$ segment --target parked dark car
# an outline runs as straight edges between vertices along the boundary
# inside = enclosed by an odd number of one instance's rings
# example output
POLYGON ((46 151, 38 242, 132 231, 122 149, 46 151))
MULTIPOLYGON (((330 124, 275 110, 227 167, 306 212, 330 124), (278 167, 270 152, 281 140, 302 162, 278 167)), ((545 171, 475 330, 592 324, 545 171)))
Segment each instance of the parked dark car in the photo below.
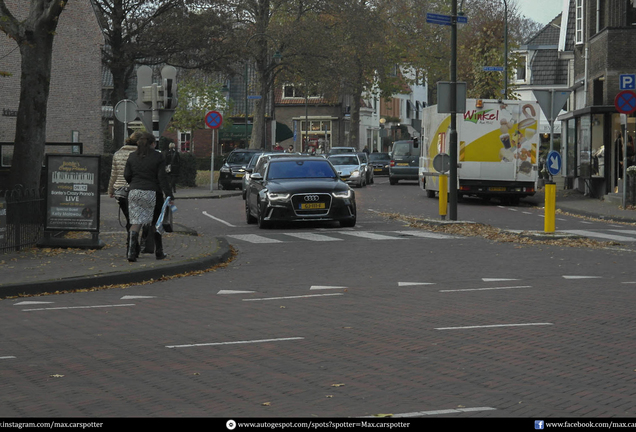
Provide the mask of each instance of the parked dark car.
POLYGON ((235 149, 229 154, 219 172, 218 189, 230 190, 242 187, 242 180, 246 172, 244 167, 248 164, 255 153, 263 153, 263 150, 253 149, 235 149))
POLYGON ((389 167, 389 183, 393 185, 397 184, 399 180, 418 180, 419 162, 419 146, 417 140, 404 140, 402 141, 396 141, 390 154, 391 159, 389 167))
POLYGON ((373 169, 375 175, 389 175, 390 157, 388 153, 376 152, 369 154, 370 163, 373 169))
POLYGON ((251 174, 246 195, 245 206, 246 221, 248 224, 257 223, 260 228, 268 228, 273 222, 306 221, 338 221, 342 227, 355 227, 357 213, 356 208, 355 193, 347 184, 340 180, 334 167, 326 158, 308 156, 269 159, 251 174))

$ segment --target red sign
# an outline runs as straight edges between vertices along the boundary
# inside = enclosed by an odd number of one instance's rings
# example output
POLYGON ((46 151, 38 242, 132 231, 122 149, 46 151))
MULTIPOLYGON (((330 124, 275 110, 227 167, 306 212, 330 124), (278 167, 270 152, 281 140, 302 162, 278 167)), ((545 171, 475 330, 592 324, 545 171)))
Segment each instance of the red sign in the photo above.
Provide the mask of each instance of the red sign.
POLYGON ((208 127, 212 129, 216 129, 220 127, 222 123, 222 116, 219 112, 213 111, 211 111, 206 114, 205 118, 205 122, 208 127))
POLYGON ((636 111, 636 92, 629 90, 625 90, 618 93, 615 99, 615 106, 617 110, 621 113, 626 114, 630 114, 636 111))

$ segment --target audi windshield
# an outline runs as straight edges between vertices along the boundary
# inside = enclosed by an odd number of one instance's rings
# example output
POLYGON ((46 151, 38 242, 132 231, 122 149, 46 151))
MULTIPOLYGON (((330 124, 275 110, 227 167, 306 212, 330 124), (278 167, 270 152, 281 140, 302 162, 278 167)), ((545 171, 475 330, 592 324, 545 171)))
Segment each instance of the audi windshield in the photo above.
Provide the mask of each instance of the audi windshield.
POLYGON ((323 178, 337 178, 337 174, 334 170, 332 166, 328 161, 323 159, 317 160, 271 160, 267 175, 267 180, 290 179, 323 178))

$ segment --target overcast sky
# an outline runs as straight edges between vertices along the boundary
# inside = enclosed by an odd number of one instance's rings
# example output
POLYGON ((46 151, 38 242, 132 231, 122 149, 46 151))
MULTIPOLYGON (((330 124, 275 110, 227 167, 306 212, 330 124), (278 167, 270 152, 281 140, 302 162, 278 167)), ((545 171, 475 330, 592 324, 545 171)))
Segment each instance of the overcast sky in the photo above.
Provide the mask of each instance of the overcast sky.
POLYGON ((545 25, 557 16, 562 11, 562 0, 517 0, 521 14, 538 22, 545 25))

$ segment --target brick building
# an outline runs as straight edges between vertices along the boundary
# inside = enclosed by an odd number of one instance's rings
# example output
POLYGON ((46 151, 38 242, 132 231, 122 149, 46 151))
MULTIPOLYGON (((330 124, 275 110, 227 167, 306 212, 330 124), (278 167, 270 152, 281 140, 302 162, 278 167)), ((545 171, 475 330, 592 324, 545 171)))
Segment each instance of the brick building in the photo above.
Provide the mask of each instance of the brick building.
MULTIPOLYGON (((619 92, 619 75, 636 73, 636 8, 632 0, 570 0, 564 3, 558 51, 559 59, 568 61, 568 84, 572 93, 569 103, 569 112, 557 118, 562 122, 562 143, 563 163, 562 175, 566 177, 566 185, 598 197, 613 193, 621 183, 622 171, 620 165, 621 144, 618 139, 621 129, 620 116, 614 104, 615 97, 619 92)), ((634 137, 636 130, 636 118, 629 116, 627 126, 629 136, 634 137)))
MULTIPOLYGON (((61 15, 54 41, 52 63, 52 74, 47 113, 47 125, 46 138, 47 142, 83 142, 84 153, 101 153, 103 148, 103 137, 101 121, 101 94, 102 82, 101 51, 104 41, 93 7, 92 1, 82 0, 70 0, 61 15)), ((8 72, 11 76, 0 76, 0 142, 14 142, 16 117, 19 103, 20 83, 20 54, 16 41, 3 36, 0 40, 0 71, 8 72)), ((18 18, 24 18, 28 15, 29 2, 22 0, 6 0, 7 8, 18 18)), ((5 167, 11 163, 12 146, 2 146, 1 165, 5 167)))

